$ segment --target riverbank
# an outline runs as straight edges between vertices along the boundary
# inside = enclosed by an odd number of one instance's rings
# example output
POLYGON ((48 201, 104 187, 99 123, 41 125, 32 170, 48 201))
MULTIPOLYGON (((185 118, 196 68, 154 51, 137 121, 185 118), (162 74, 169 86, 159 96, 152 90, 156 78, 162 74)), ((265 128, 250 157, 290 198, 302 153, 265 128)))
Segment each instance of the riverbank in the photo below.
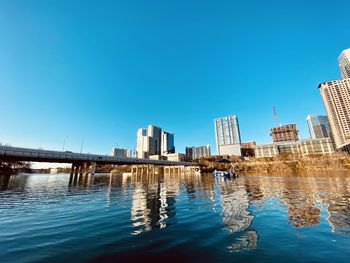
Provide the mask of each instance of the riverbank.
POLYGON ((238 173, 250 173, 263 174, 261 173, 274 174, 303 173, 313 171, 327 171, 350 172, 350 156, 344 154, 336 153, 331 155, 310 155, 306 156, 288 155, 281 155, 277 157, 259 158, 250 157, 245 159, 233 158, 225 159, 218 157, 209 157, 196 160, 201 166, 202 171, 207 172, 211 172, 215 170, 228 170, 231 166, 231 162, 235 162, 238 173))

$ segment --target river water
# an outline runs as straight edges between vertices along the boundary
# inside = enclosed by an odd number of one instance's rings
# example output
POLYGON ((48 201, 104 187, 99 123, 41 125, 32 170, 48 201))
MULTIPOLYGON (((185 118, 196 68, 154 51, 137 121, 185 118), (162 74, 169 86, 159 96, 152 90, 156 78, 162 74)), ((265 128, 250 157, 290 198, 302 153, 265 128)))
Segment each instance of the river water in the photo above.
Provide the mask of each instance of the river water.
POLYGON ((297 177, 261 176, 247 176, 232 180, 219 178, 214 178, 210 175, 113 175, 105 174, 81 177, 78 181, 70 181, 69 175, 32 175, 0 176, 0 262, 189 262, 281 262, 350 262, 350 177, 338 176, 297 177))

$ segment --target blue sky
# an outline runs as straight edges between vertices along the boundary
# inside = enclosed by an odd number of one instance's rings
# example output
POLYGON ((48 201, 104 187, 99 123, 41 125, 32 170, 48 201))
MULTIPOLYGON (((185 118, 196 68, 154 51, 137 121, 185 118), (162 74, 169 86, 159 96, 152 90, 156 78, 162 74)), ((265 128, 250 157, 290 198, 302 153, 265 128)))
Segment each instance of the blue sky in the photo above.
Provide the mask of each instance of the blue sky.
POLYGON ((270 143, 269 129, 274 125, 272 106, 276 106, 279 123, 296 123, 302 138, 308 138, 308 133, 305 119, 308 113, 324 114, 324 108, 317 87, 320 82, 340 78, 337 61, 339 53, 350 46, 349 21, 344 11, 350 8, 350 1, 258 1, 187 1, 88 1, 0 0, 0 142, 18 146, 60 150, 67 135, 66 149, 79 152, 82 138, 85 134, 84 152, 109 153, 114 146, 134 148, 137 129, 148 124, 155 124, 174 134, 177 151, 183 152, 186 146, 210 144, 215 154, 213 118, 234 114, 239 117, 242 141, 254 140, 259 143, 270 143))

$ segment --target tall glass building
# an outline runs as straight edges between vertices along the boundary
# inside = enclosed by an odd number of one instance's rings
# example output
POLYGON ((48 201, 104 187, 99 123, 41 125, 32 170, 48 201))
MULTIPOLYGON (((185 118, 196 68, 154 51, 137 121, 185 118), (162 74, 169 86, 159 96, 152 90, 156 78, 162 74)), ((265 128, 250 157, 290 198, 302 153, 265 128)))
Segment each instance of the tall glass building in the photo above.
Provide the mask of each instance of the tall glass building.
POLYGON ((310 136, 312 139, 325 138, 330 137, 330 129, 329 122, 327 116, 317 115, 313 114, 309 114, 306 118, 309 130, 310 136))
POLYGON ((239 126, 238 119, 236 115, 230 115, 230 116, 218 118, 214 119, 215 135, 217 150, 217 155, 232 155, 241 156, 241 150, 240 146, 241 142, 239 126))
POLYGON ((161 136, 161 155, 172 153, 175 153, 174 136, 174 134, 164 131, 162 131, 161 136))

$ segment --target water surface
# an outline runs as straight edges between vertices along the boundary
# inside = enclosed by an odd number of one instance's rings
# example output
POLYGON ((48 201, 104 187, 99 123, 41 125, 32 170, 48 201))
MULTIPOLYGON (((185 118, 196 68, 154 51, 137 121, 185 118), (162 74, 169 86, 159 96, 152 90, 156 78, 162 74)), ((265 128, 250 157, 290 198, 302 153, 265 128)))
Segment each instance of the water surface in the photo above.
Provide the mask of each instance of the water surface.
POLYGON ((7 262, 146 262, 174 261, 189 262, 278 262, 282 260, 288 262, 327 262, 331 259, 335 262, 349 262, 350 254, 350 177, 339 177, 335 176, 313 177, 246 176, 233 180, 214 178, 210 175, 181 175, 177 174, 157 175, 106 175, 84 176, 75 181, 71 181, 68 175, 35 175, 0 176, 0 262, 7 262))

